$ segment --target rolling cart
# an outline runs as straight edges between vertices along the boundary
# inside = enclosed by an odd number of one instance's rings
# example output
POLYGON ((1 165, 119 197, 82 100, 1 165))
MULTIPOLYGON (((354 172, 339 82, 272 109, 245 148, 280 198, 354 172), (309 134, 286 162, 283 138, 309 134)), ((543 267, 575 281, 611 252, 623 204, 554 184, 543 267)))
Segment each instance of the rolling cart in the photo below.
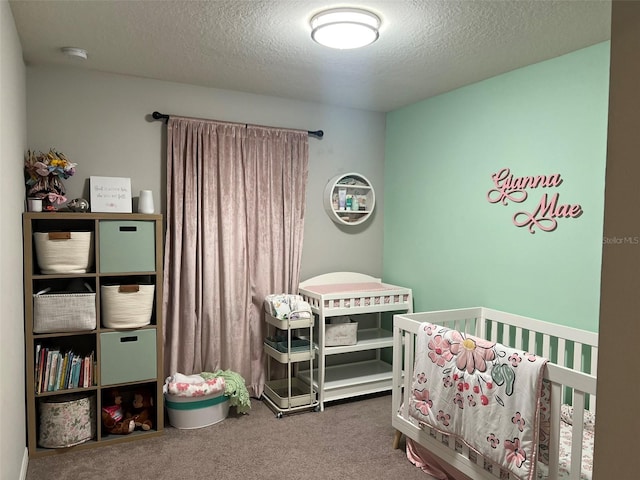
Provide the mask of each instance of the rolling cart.
POLYGON ((276 418, 281 418, 285 414, 306 410, 320 410, 316 392, 313 386, 313 381, 306 383, 295 376, 298 362, 306 362, 313 372, 313 364, 316 350, 313 341, 314 316, 302 317, 295 316, 300 312, 293 311, 284 319, 276 318, 265 310, 265 319, 268 324, 268 335, 264 342, 264 349, 267 355, 267 379, 263 396, 266 403, 276 414, 276 418), (286 365, 286 378, 272 380, 272 364, 274 360, 282 365, 286 365))

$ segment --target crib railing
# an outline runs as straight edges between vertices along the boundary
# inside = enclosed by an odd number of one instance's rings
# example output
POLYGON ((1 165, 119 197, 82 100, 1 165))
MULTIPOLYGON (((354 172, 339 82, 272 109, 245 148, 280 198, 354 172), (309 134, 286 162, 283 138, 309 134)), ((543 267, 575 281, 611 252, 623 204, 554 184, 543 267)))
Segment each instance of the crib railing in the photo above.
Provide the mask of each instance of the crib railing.
POLYGON ((348 295, 342 294, 326 294, 321 297, 307 294, 302 292, 301 297, 315 310, 324 309, 326 313, 330 313, 332 316, 365 313, 371 312, 373 306, 377 312, 411 310, 412 308, 412 301, 410 293, 396 294, 391 293, 357 292, 348 295))
MULTIPOLYGON (((551 429, 549 445, 549 466, 559 465, 560 421, 561 404, 573 405, 573 416, 571 466, 579 466, 582 462, 582 441, 584 429, 584 410, 595 412, 596 398, 597 351, 598 334, 503 312, 482 307, 473 308, 398 315, 394 316, 394 355, 393 360, 394 380, 392 404, 394 411, 402 410, 402 418, 408 418, 408 409, 415 358, 415 345, 419 322, 428 322, 542 356, 550 360, 544 378, 551 383, 551 429)), ((571 468, 570 480, 580 480, 580 468, 571 468)), ((549 480, 556 480, 558 473, 555 468, 550 468, 549 480)))

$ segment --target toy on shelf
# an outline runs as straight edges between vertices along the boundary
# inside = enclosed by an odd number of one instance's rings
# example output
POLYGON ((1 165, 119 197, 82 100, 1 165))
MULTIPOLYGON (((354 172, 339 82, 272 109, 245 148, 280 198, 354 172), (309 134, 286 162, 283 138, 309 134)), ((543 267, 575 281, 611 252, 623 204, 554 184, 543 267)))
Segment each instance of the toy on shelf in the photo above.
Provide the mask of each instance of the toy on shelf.
POLYGON ((154 405, 152 396, 146 390, 139 390, 134 393, 132 404, 132 411, 133 415, 132 418, 135 423, 135 427, 146 431, 151 429, 153 426, 151 411, 154 405))
POLYGON ((114 390, 112 393, 113 405, 102 407, 102 422, 107 432, 111 434, 124 435, 128 434, 134 431, 136 425, 134 420, 125 410, 123 406, 122 396, 119 392, 114 390))

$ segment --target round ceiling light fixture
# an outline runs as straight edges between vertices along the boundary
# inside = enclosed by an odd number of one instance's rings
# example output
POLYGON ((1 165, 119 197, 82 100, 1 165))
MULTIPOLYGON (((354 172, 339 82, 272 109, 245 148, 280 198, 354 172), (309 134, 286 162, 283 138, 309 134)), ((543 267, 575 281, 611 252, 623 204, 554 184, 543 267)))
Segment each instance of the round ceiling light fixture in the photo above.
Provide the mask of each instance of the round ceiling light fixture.
POLYGON ((78 58, 85 60, 88 58, 87 53, 87 51, 81 48, 73 47, 62 47, 61 50, 66 56, 78 58))
POLYGON ((337 49, 351 49, 363 47, 378 40, 381 21, 379 17, 373 13, 366 10, 353 8, 336 8, 320 12, 313 16, 310 23, 312 29, 311 36, 313 40, 322 45, 337 49))

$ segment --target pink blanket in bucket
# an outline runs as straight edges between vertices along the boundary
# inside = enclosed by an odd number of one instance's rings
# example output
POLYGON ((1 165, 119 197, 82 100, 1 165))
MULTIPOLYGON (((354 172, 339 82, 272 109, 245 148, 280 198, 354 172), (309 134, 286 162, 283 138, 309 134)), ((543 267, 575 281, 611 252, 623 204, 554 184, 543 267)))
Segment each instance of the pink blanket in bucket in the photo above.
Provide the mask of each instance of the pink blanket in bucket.
POLYGON ((540 422, 542 382, 546 359, 541 357, 429 323, 423 323, 417 336, 414 375, 409 408, 410 414, 420 424, 453 436, 466 444, 473 450, 495 462, 521 480, 530 480, 534 478, 540 439, 540 422))

